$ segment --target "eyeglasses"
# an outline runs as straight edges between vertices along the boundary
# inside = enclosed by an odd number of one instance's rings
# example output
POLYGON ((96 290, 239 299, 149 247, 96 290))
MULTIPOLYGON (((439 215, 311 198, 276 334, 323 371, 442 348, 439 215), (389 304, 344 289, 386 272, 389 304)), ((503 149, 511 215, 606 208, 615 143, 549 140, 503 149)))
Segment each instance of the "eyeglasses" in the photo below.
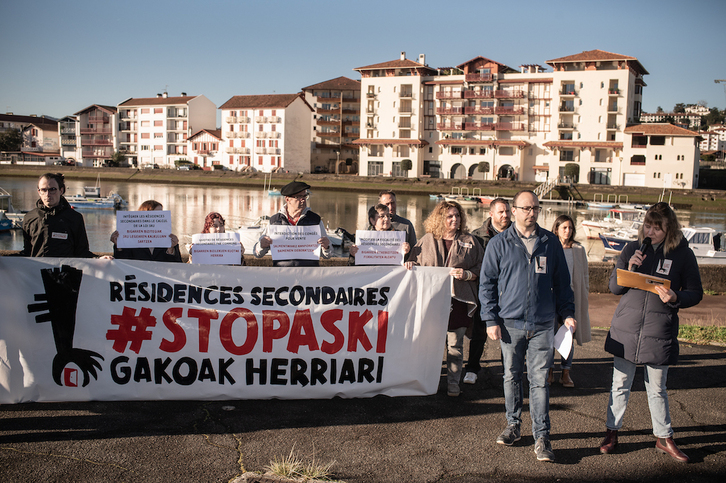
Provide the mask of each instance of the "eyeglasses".
POLYGON ((530 213, 530 212, 534 211, 534 213, 538 213, 542 210, 540 206, 531 206, 523 207, 513 206, 514 208, 519 209, 526 213, 530 213))
POLYGON ((52 188, 38 188, 38 191, 44 193, 54 193, 59 189, 55 187, 50 187, 52 188))
POLYGON ((305 201, 310 198, 310 193, 305 193, 307 194, 293 196, 289 197, 295 199, 301 202, 305 201))

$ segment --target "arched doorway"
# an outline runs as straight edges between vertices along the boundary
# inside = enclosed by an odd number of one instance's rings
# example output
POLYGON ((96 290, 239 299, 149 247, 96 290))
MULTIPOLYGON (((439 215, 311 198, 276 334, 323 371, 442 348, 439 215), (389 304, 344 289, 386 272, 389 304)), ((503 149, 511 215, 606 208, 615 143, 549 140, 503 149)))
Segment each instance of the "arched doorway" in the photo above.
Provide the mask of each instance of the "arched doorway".
POLYGON ((514 179, 514 172, 515 174, 514 168, 510 165, 504 165, 499 168, 499 169, 497 173, 497 178, 500 179, 514 179))
POLYGON ((458 163, 457 163, 452 166, 450 173, 450 178, 453 179, 465 179, 467 174, 467 170, 466 169, 462 164, 458 163))

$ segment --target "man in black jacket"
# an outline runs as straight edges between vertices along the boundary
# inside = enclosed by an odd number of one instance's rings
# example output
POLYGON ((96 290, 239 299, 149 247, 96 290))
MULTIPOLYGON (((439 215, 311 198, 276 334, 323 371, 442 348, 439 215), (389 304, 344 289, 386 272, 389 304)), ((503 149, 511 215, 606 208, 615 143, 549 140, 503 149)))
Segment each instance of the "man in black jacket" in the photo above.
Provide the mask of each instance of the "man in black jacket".
MULTIPOLYGON (((307 201, 310 195, 309 191, 310 187, 306 182, 293 181, 282 188, 281 193, 285 198, 285 204, 280 211, 271 217, 269 221, 269 225, 308 226, 319 225, 321 236, 317 242, 321 246, 323 258, 330 258, 330 241, 326 234, 326 230, 319 215, 313 212, 307 205, 307 201)), ((319 260, 307 260, 297 259, 295 260, 273 260, 273 266, 281 267, 319 266, 319 260)), ((268 252, 273 240, 265 233, 253 247, 253 254, 258 258, 262 257, 268 252)))
POLYGON ((29 257, 60 257, 95 258, 94 254, 90 251, 83 216, 74 210, 63 196, 65 192, 64 176, 59 173, 45 173, 38 180, 38 191, 40 199, 36 202, 36 208, 26 214, 23 221, 24 248, 18 255, 29 257))
MULTIPOLYGON (((486 219, 482 226, 470 233, 478 239, 484 251, 490 239, 499 233, 507 229, 511 223, 511 214, 509 202, 503 198, 496 198, 490 203, 489 218, 486 219)), ((475 384, 479 373, 481 369, 480 360, 482 356, 487 336, 485 328, 480 319, 478 311, 472 326, 472 332, 469 344, 468 360, 465 370, 465 374, 463 382, 467 384, 475 384)))

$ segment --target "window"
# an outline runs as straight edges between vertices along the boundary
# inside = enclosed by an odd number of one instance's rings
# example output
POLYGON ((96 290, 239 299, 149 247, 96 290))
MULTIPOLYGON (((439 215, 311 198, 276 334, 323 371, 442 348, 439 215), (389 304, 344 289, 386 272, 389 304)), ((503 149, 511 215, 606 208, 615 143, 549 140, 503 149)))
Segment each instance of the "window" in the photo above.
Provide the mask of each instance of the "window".
POLYGON ((463 154, 463 148, 461 147, 452 146, 451 149, 451 154, 463 154))
POLYGON ((148 151, 149 149, 149 145, 141 145, 141 150, 144 151, 148 151))
POLYGON ((154 150, 160 151, 163 150, 163 146, 161 145, 155 145, 154 148, 154 150))
POLYGON ((154 108, 154 114, 159 114, 163 113, 163 108, 154 108))
POLYGON ((635 155, 631 157, 630 165, 645 165, 645 156, 643 155, 635 155))
POLYGON ((665 136, 651 136, 650 139, 650 144, 653 145, 665 145, 665 136))
POLYGON ((395 177, 399 177, 404 176, 403 172, 401 168, 401 162, 392 162, 392 167, 391 176, 395 177))
POLYGON ((141 127, 149 127, 150 125, 150 121, 141 121, 141 127))
POLYGON ((141 133, 141 139, 149 139, 150 137, 150 133, 141 133))
POLYGON ((368 162, 368 176, 377 176, 382 174, 383 172, 383 162, 379 161, 375 161, 377 162, 368 162))
POLYGON ((141 114, 148 114, 150 113, 150 109, 148 108, 142 108, 141 110, 141 114))
POLYGON ((154 122, 154 126, 156 127, 160 127, 163 126, 163 121, 159 120, 155 120, 154 122))
POLYGON ((560 156, 559 160, 562 161, 573 161, 574 159, 574 151, 572 150, 563 150, 561 151, 560 152, 560 156))

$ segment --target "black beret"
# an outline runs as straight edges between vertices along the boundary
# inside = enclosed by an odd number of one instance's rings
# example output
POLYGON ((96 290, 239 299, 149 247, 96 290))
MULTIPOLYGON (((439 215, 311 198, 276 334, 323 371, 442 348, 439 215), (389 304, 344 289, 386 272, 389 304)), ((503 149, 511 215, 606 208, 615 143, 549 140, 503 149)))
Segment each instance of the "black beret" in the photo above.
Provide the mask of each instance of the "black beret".
POLYGON ((306 183, 298 181, 294 181, 284 186, 281 190, 281 195, 288 197, 291 197, 300 192, 310 189, 311 187, 306 183))

